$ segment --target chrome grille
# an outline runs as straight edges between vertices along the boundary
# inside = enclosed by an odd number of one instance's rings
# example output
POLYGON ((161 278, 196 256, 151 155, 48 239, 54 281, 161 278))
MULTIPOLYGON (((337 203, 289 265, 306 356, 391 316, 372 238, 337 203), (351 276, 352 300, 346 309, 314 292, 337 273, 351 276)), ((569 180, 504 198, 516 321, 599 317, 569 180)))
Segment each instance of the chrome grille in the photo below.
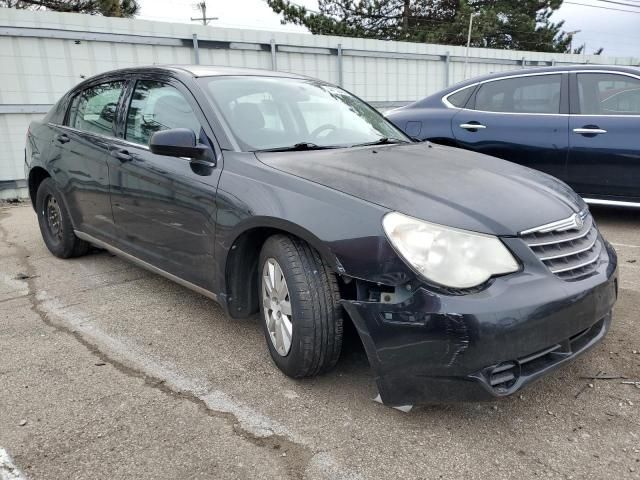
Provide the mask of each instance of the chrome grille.
POLYGON ((567 219, 520 233, 521 237, 541 261, 549 268, 552 273, 565 280, 574 280, 592 273, 597 267, 602 247, 602 242, 592 216, 586 210, 567 219))

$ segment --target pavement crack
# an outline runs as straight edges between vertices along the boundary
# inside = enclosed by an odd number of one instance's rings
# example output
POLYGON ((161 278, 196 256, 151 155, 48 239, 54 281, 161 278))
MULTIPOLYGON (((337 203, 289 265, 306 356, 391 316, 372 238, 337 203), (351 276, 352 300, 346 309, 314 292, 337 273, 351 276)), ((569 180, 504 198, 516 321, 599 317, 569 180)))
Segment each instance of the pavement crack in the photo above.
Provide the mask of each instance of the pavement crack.
POLYGON ((8 302, 26 298, 33 295, 32 293, 27 293, 27 294, 10 297, 0 300, 0 304, 8 302))
MULTIPOLYGON (((189 382, 176 376, 172 382, 163 377, 163 371, 171 379, 171 373, 158 368, 160 375, 150 374, 144 370, 145 359, 128 357, 129 363, 138 364, 138 368, 134 368, 106 353, 99 347, 96 341, 97 332, 94 327, 87 322, 87 318, 78 318, 73 323, 62 319, 57 321, 52 319, 69 305, 54 305, 54 300, 44 291, 39 291, 36 284, 37 274, 35 267, 29 260, 29 253, 23 245, 13 244, 18 260, 26 278, 19 281, 27 283, 28 293, 20 297, 29 298, 30 308, 44 324, 59 332, 70 335, 101 361, 109 364, 119 372, 131 377, 141 379, 147 387, 156 389, 167 395, 197 404, 203 413, 222 419, 231 425, 234 434, 253 444, 273 451, 287 467, 292 478, 304 478, 307 467, 314 457, 315 453, 305 442, 296 441, 281 427, 275 428, 268 419, 262 429, 262 419, 256 419, 257 426, 238 417, 238 411, 254 415, 248 408, 236 404, 222 392, 199 387, 196 382, 189 382)), ((8 232, 0 221, 0 242, 7 244, 8 232)), ((106 335, 102 334, 101 340, 107 340, 106 335)), ((5 216, 1 215, 0 220, 5 216)))

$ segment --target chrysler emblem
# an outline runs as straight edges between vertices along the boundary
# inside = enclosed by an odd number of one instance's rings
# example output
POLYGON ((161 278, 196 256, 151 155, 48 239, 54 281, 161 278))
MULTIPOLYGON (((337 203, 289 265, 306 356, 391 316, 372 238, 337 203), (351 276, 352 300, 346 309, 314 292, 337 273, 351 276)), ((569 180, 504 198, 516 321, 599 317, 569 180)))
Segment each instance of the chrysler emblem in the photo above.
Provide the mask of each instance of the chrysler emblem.
POLYGON ((571 216, 565 219, 520 232, 520 235, 526 235, 532 233, 564 232, 571 230, 581 230, 584 226, 585 219, 587 216, 587 212, 582 212, 580 213, 575 213, 571 216))
POLYGON ((556 227, 554 231, 561 232, 572 230, 579 230, 583 228, 584 222, 583 218, 577 212, 570 217, 566 220, 564 224, 559 223, 556 227))

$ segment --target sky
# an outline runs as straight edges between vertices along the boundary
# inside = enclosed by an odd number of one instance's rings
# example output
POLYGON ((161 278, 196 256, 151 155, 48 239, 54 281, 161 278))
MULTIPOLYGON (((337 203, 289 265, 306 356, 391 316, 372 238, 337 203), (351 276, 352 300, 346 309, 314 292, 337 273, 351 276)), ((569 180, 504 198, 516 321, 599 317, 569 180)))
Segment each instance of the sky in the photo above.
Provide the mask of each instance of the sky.
MULTIPOLYGON (((600 47, 604 48, 603 56, 640 57, 640 0, 619 0, 629 4, 637 3, 639 7, 630 7, 599 0, 567 0, 553 16, 553 21, 565 20, 564 31, 582 30, 574 36, 574 47, 586 43, 586 53, 592 53, 600 47), (592 5, 606 8, 592 8, 584 5, 592 5)), ((281 24, 279 15, 275 14, 264 0, 207 0, 207 16, 219 17, 210 24, 214 26, 300 32, 307 32, 303 27, 281 24)), ((196 0, 140 0, 141 10, 139 18, 154 20, 192 23, 189 18, 199 16, 199 11, 195 8, 196 0)), ((302 4, 312 9, 317 8, 317 0, 297 0, 297 4, 302 4)))

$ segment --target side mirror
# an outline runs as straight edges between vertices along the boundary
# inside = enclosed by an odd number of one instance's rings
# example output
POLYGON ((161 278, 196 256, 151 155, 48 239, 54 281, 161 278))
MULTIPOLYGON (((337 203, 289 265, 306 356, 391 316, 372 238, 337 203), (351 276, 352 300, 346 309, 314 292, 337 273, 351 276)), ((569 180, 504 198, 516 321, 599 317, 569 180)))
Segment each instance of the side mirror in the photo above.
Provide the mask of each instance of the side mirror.
POLYGON ((215 164, 214 154, 210 147, 197 142, 196 135, 192 130, 185 128, 176 128, 159 131, 153 134, 150 141, 150 149, 152 153, 159 155, 178 157, 186 157, 195 160, 206 161, 215 164))

